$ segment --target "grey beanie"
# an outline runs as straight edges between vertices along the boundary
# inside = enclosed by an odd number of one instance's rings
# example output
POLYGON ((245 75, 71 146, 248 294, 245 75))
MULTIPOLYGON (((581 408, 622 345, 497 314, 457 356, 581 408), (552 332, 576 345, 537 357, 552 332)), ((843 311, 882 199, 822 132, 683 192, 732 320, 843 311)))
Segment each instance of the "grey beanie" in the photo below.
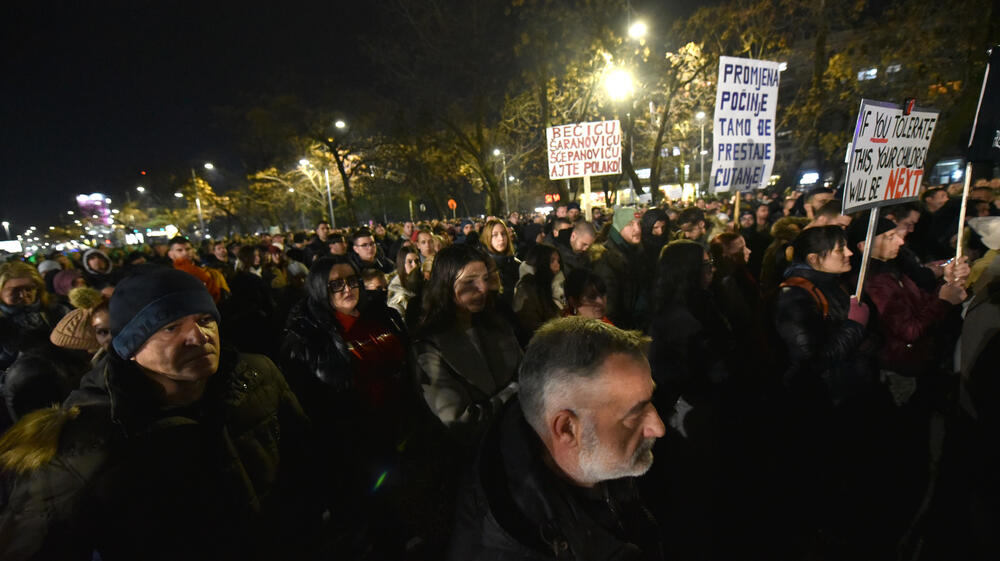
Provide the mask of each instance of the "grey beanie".
POLYGON ((188 273, 170 268, 156 267, 125 279, 117 285, 109 303, 109 313, 111 322, 112 344, 119 357, 130 359, 152 335, 169 323, 191 314, 211 314, 219 323, 220 315, 211 296, 202 282, 188 273))

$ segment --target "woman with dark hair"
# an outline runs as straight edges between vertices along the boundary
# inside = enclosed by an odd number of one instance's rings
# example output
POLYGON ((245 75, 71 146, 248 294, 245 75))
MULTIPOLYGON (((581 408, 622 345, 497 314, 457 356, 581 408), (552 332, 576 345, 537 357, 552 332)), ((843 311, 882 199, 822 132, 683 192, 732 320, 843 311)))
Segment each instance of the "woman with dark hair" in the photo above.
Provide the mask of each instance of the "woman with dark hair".
POLYGON ((597 319, 609 324, 613 323, 605 316, 607 288, 602 278, 598 275, 586 269, 578 269, 573 271, 567 276, 564 287, 567 303, 562 312, 562 317, 576 315, 593 319, 597 319))
POLYGON ((563 295, 564 278, 561 271, 561 256, 556 248, 546 244, 537 244, 528 253, 521 267, 524 272, 515 288, 513 306, 521 329, 530 336, 545 322, 559 316, 561 310, 564 306, 563 295))
POLYGON ((445 249, 436 256, 423 299, 424 313, 415 345, 424 397, 431 410, 462 444, 471 446, 480 432, 499 409, 517 391, 516 372, 522 353, 514 332, 508 323, 488 306, 489 276, 488 258, 483 252, 461 243, 445 249))
MULTIPOLYGON (((777 294, 774 319, 776 329, 786 351, 787 365, 782 382, 787 393, 783 427, 788 431, 784 463, 789 466, 789 492, 805 532, 821 531, 847 543, 859 540, 874 543, 883 522, 875 513, 880 502, 877 475, 884 472, 879 450, 885 443, 878 435, 887 428, 883 398, 888 399, 878 382, 873 345, 866 336, 869 308, 847 292, 840 278, 851 270, 849 249, 843 228, 836 225, 805 229, 791 244, 790 264, 777 294)), ((882 530, 882 537, 890 535, 890 531, 882 530)))
POLYGON ((225 334, 228 344, 243 352, 256 352, 272 357, 277 357, 280 324, 276 323, 276 307, 271 288, 256 271, 261 271, 260 262, 260 250, 256 246, 249 245, 239 248, 234 272, 229 281, 230 296, 219 304, 222 316, 221 333, 225 334))
POLYGON ((418 250, 411 246, 404 246, 397 252, 396 261, 396 268, 389 282, 388 289, 388 305, 394 308, 400 315, 406 319, 408 326, 415 325, 411 318, 419 319, 420 299, 424 279, 421 271, 420 254, 418 250), (412 307, 414 315, 410 313, 412 307))
POLYGON ((657 208, 651 208, 645 212, 640 220, 640 226, 642 231, 641 242, 647 263, 657 263, 660 252, 665 244, 670 240, 670 220, 667 214, 664 210, 657 208))
POLYGON ((758 334, 762 332, 761 314, 762 300, 758 284, 748 269, 747 263, 751 252, 741 234, 732 232, 725 232, 712 239, 709 247, 716 269, 712 284, 712 291, 721 311, 729 322, 733 331, 742 334, 758 334))
POLYGON ((500 275, 501 283, 500 297, 508 306, 512 306, 515 286, 518 281, 520 261, 514 256, 514 246, 509 229, 503 221, 491 216, 486 222, 480 235, 480 241, 489 258, 493 260, 496 265, 500 275))

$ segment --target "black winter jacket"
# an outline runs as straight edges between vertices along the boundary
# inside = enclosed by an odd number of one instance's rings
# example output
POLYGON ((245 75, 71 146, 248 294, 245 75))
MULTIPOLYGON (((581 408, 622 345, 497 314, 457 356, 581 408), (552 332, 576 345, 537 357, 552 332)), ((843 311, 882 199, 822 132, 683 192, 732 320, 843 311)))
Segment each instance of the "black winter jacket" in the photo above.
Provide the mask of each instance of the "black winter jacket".
POLYGON ((278 369, 266 357, 223 352, 219 369, 210 379, 203 398, 192 406, 164 409, 151 385, 132 364, 113 357, 90 372, 60 408, 39 411, 22 419, 3 442, 2 483, 0 487, 0 558, 9 561, 25 559, 90 560, 96 550, 103 560, 250 559, 302 558, 318 532, 322 510, 311 477, 306 476, 310 465, 306 447, 308 422, 278 369))
POLYGON ((604 482, 591 489, 599 499, 584 497, 583 490, 574 488, 550 470, 544 462, 545 447, 524 418, 516 398, 506 408, 484 438, 471 473, 465 482, 459 500, 448 560, 457 561, 560 560, 654 560, 663 558, 658 526, 639 499, 634 477, 604 482))
POLYGON ((812 283, 825 297, 828 307, 826 318, 822 313, 817 299, 805 289, 797 287, 782 287, 777 296, 774 318, 776 330, 786 349, 788 366, 784 374, 784 383, 793 394, 828 405, 838 405, 848 400, 868 394, 875 383, 875 371, 872 351, 866 343, 866 328, 848 317, 850 296, 840 284, 839 275, 817 271, 805 264, 795 263, 786 271, 785 278, 801 277, 812 283))

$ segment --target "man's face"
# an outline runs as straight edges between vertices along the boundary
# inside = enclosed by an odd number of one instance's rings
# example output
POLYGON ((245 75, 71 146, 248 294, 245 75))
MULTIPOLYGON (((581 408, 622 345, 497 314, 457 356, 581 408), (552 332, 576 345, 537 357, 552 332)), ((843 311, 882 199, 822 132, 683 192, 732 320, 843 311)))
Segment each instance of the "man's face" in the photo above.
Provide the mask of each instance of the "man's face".
POLYGON ((941 190, 934 193, 926 199, 926 204, 929 210, 933 212, 943 207, 948 200, 949 196, 947 192, 943 190, 941 190))
POLYGON ((386 230, 384 226, 380 224, 375 227, 374 232, 376 236, 380 237, 384 237, 386 234, 386 230))
POLYGON ((406 221, 403 225, 403 233, 407 239, 411 237, 414 229, 413 222, 406 221))
POLYGON ((35 303, 38 297, 38 287, 31 278, 14 278, 7 281, 0 292, 0 297, 5 305, 12 307, 28 306, 35 303))
POLYGON ((463 235, 468 236, 473 230, 473 224, 469 223, 467 223, 463 225, 462 229, 462 233, 463 235))
POLYGON ((366 236, 355 239, 353 249, 361 261, 366 262, 370 262, 374 261, 376 253, 376 245, 373 238, 370 236, 366 236))
POLYGON ((166 255, 173 261, 187 259, 191 260, 193 251, 190 243, 185 242, 183 243, 176 243, 171 245, 166 255))
POLYGON ((871 257, 878 260, 887 261, 893 259, 898 256, 899 250, 904 243, 904 239, 896 235, 896 230, 894 229, 875 236, 871 253, 871 257))
POLYGON ((435 252, 434 249, 433 240, 431 235, 426 233, 420 233, 417 237, 417 243, 418 249, 423 257, 428 258, 433 256, 435 252))
POLYGON ((133 360, 155 378, 163 378, 176 382, 194 382, 206 380, 218 370, 220 343, 218 326, 214 318, 208 314, 191 314, 167 324, 151 336, 139 349, 133 360))
POLYGON ((103 258, 97 255, 92 255, 88 258, 87 263, 89 268, 100 273, 107 273, 108 265, 107 261, 103 258))
POLYGON ((752 227, 755 219, 753 215, 747 214, 741 214, 739 219, 740 227, 744 229, 752 227))
POLYGON ((705 221, 698 221, 696 222, 682 225, 681 228, 684 238, 691 240, 698 240, 705 234, 705 221))
POLYGON ((510 214, 508 219, 511 224, 516 225, 519 223, 520 218, 518 213, 515 212, 510 214))
POLYGON ((595 238, 594 234, 584 233, 579 233, 575 230, 570 237, 570 245, 575 254, 580 254, 586 252, 593 243, 595 238))
POLYGON ((893 218, 893 220, 896 225, 896 235, 905 241, 906 236, 914 231, 916 223, 919 221, 920 214, 915 210, 911 210, 905 218, 899 219, 893 218))
POLYGON ((219 243, 213 246, 213 253, 216 258, 220 261, 228 261, 228 253, 225 244, 219 243))
POLYGON ((580 210, 576 208, 567 210, 567 216, 572 222, 576 222, 580 216, 580 210))
POLYGON ((622 229, 620 233, 623 239, 628 243, 632 245, 638 245, 641 241, 641 227, 638 219, 634 219, 622 229))
POLYGON ((600 374, 580 391, 581 440, 578 461, 582 483, 591 485, 597 482, 644 474, 651 467, 653 460, 652 448, 655 440, 665 434, 665 426, 652 402, 652 396, 655 388, 648 363, 624 354, 613 354, 604 361, 600 374))
POLYGON ((342 240, 337 241, 329 244, 330 252, 333 255, 338 255, 342 256, 347 254, 347 245, 346 241, 342 240))
POLYGON ((572 224, 564 222, 556 222, 553 226, 553 236, 557 237, 559 232, 566 229, 573 228, 572 224))
POLYGON ((819 210, 821 207, 834 198, 834 195, 830 193, 816 193, 810 200, 808 204, 811 206, 814 212, 819 210))
POLYGON ((331 229, 329 225, 324 223, 322 223, 317 226, 316 231, 317 237, 321 240, 325 241, 330 233, 331 233, 331 229))
POLYGON ((555 210, 556 210, 556 217, 564 218, 567 217, 567 212, 568 210, 566 206, 557 206, 555 210))

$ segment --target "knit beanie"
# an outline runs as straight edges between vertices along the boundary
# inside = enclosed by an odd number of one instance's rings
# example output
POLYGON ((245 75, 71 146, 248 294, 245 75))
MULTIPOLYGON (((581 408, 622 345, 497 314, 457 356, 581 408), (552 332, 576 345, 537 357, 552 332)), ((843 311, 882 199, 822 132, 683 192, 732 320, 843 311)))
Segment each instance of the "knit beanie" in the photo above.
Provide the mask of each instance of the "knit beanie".
POLYGON ((50 334, 50 341, 58 347, 76 350, 95 351, 100 348, 96 335, 91 323, 93 315, 93 308, 79 308, 70 311, 57 323, 50 334))
POLYGON ((190 274, 171 268, 155 268, 127 278, 117 285, 109 304, 113 347, 120 357, 130 359, 153 334, 169 323, 192 314, 211 314, 219 323, 220 315, 210 294, 202 282, 190 274))
MULTIPOLYGON (((869 218, 869 214, 862 214, 854 219, 848 229, 847 235, 849 246, 852 252, 856 251, 858 243, 866 241, 869 218)), ((896 228, 896 224, 887 218, 880 217, 877 223, 873 238, 888 231, 896 228)))
POLYGON ((613 224, 614 229, 619 232, 633 220, 641 218, 641 214, 637 212, 634 207, 616 207, 614 211, 613 224))
POLYGON ((62 265, 58 262, 53 260, 44 260, 37 264, 38 273, 44 277, 46 273, 50 271, 57 271, 62 269, 62 265))
POLYGON ((68 296, 69 292, 73 288, 73 284, 76 279, 82 277, 81 271, 77 269, 68 269, 57 272, 53 280, 53 287, 56 293, 63 296, 68 296))

